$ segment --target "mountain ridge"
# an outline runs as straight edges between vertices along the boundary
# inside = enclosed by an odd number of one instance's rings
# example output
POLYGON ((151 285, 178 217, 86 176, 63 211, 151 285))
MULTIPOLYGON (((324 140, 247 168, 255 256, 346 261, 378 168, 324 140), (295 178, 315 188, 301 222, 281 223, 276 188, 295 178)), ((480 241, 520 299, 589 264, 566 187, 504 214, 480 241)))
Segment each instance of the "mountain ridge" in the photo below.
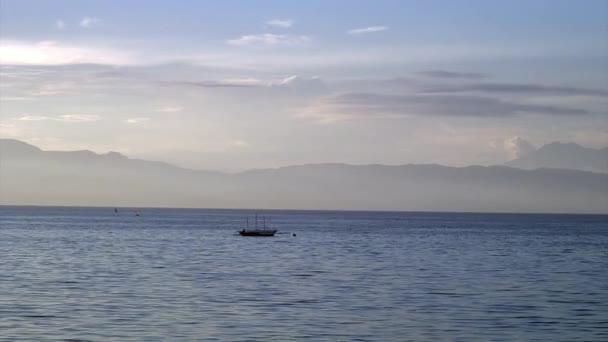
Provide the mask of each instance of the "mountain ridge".
MULTIPOLYGON (((357 164, 333 162, 327 162, 311 163, 288 165, 276 167, 248 169, 236 172, 225 172, 183 167, 168 162, 134 158, 129 157, 119 152, 114 151, 110 151, 106 153, 97 153, 90 150, 54 151, 56 150, 43 150, 36 146, 20 140, 14 139, 4 139, 0 138, 0 159, 4 153, 4 157, 13 157, 17 155, 13 152, 16 148, 19 152, 26 151, 30 154, 53 154, 58 156, 65 155, 80 155, 90 157, 110 158, 120 160, 160 164, 179 169, 192 172, 204 172, 219 173, 229 175, 234 175, 255 172, 318 166, 335 167, 395 167, 410 166, 423 167, 430 166, 441 167, 455 169, 462 169, 480 167, 503 167, 516 168, 525 170, 544 169, 553 169, 574 170, 599 173, 608 172, 608 170, 598 169, 593 170, 570 167, 548 166, 528 167, 520 165, 522 161, 530 159, 531 157, 526 156, 515 159, 502 164, 488 165, 481 165, 451 166, 435 163, 421 163, 387 164, 372 163, 366 164, 357 164)), ((605 153, 608 158, 608 151, 608 147, 598 149, 588 148, 575 143, 552 142, 544 145, 537 149, 534 153, 539 152, 543 153, 548 150, 555 150, 556 147, 560 149, 559 152, 563 152, 563 146, 573 151, 580 151, 605 153)), ((608 159, 604 160, 608 166, 608 159)))
POLYGON ((552 168, 570 169, 586 171, 608 173, 608 147, 597 149, 585 147, 575 143, 570 143, 554 142, 542 146, 534 151, 528 153, 520 157, 505 163, 505 165, 525 169, 552 168))
POLYGON ((332 163, 289 166, 272 169, 250 170, 234 174, 181 168, 167 163, 117 157, 117 155, 43 151, 36 152, 35 146, 25 148, 30 154, 26 156, 7 151, 7 146, 26 146, 0 141, 0 204, 178 207, 307 209, 314 210, 355 210, 497 212, 608 213, 608 175, 586 171, 555 169, 523 170, 502 165, 455 167, 427 164, 381 165, 377 164, 359 165, 332 163))

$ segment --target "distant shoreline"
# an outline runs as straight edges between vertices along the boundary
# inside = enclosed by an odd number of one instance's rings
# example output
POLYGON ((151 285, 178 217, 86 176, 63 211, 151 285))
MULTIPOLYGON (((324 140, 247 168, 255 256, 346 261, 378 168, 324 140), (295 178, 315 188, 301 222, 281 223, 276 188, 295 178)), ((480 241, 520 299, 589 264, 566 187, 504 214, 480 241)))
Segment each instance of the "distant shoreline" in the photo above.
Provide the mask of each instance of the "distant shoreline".
POLYGON ((183 210, 216 211, 223 211, 242 212, 246 211, 253 212, 292 212, 315 213, 356 213, 363 214, 367 213, 372 214, 420 214, 425 215, 436 214, 443 215, 441 214, 451 215, 455 214, 464 215, 522 215, 539 216, 544 215, 583 216, 596 216, 608 218, 608 214, 598 213, 569 213, 547 212, 477 212, 455 211, 417 211, 379 210, 353 210, 331 209, 292 209, 270 208, 221 208, 199 207, 156 207, 134 206, 90 206, 84 205, 80 206, 68 205, 30 205, 8 204, 0 204, 0 208, 49 208, 66 209, 70 208, 85 209, 107 209, 111 210, 115 208, 126 210, 183 210))

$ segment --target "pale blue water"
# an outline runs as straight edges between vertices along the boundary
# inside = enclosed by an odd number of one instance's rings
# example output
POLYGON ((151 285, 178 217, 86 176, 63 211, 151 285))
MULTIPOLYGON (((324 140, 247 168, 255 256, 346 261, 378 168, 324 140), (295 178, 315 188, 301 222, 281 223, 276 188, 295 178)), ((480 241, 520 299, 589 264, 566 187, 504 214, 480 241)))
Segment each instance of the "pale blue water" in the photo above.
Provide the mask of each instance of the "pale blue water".
POLYGON ((140 218, 129 211, 114 213, 112 208, 44 208, 0 207, 0 341, 195 341, 284 341, 299 340, 322 341, 608 341, 608 216, 329 212, 267 211, 272 227, 284 232, 272 238, 241 237, 233 234, 244 225, 245 211, 142 209, 140 218))

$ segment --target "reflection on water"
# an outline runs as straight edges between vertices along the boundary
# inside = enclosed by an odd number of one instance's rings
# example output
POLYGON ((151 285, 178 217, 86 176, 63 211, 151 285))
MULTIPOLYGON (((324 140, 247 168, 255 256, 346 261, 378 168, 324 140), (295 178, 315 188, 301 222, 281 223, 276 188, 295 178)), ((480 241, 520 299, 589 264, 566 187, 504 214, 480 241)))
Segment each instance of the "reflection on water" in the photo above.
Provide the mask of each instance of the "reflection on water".
POLYGON ((139 218, 130 212, 99 208, 34 208, 0 207, 0 340, 159 341, 276 341, 299 340, 326 341, 607 341, 608 336, 608 219, 602 216, 375 213, 265 212, 272 218, 271 225, 281 231, 273 238, 249 238, 236 235, 246 213, 240 211, 143 209, 139 218))

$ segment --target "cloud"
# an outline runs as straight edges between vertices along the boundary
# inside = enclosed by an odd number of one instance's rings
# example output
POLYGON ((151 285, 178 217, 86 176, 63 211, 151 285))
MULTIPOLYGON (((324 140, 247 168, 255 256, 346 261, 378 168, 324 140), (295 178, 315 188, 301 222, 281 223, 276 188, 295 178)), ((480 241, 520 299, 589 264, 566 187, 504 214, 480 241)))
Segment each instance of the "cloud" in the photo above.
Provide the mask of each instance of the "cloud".
POLYGON ((253 78, 231 78, 233 79, 213 80, 191 81, 178 81, 168 82, 171 84, 183 85, 196 87, 207 88, 251 88, 266 87, 274 85, 279 85, 285 80, 283 79, 276 81, 264 81, 259 79, 253 78))
POLYGON ((76 82, 66 81, 51 83, 46 84, 42 84, 39 86, 37 91, 33 91, 28 95, 37 96, 50 96, 55 95, 68 94, 73 93, 82 87, 82 83, 78 85, 76 82))
POLYGON ((126 123, 131 124, 137 124, 143 122, 148 121, 151 119, 147 117, 139 117, 137 118, 129 118, 125 120, 126 123))
POLYGON ((98 115, 77 114, 75 115, 62 115, 57 119, 55 119, 59 121, 72 122, 90 122, 97 121, 101 119, 98 115))
POLYGON ((23 121, 39 121, 52 120, 53 118, 46 116, 27 115, 24 116, 19 118, 18 120, 23 121))
POLYGON ((294 23, 294 21, 290 19, 274 19, 267 21, 266 24, 272 26, 284 28, 288 28, 292 26, 294 23))
POLYGON ((55 23, 55 28, 59 30, 64 30, 67 26, 67 25, 63 20, 59 19, 57 19, 55 23))
POLYGON ((345 32, 352 35, 354 35, 364 34, 376 32, 385 31, 389 29, 387 26, 370 26, 368 27, 352 29, 345 32))
POLYGON ((10 123, 0 123, 0 136, 15 137, 19 136, 21 132, 19 128, 14 124, 10 123))
POLYGON ((133 64, 134 60, 130 54, 123 51, 93 47, 65 44, 55 41, 41 41, 35 42, 4 40, 0 40, 0 64, 7 65, 25 65, 54 66, 76 64, 94 64, 117 65, 124 65, 133 64))
POLYGON ((213 51, 203 47, 197 51, 187 52, 163 49, 159 50, 148 44, 130 44, 110 45, 108 40, 86 41, 38 41, 0 40, 0 61, 5 64, 24 65, 65 65, 74 64, 119 65, 138 65, 146 67, 184 65, 232 70, 247 70, 281 72, 293 72, 296 67, 300 73, 303 69, 320 71, 335 68, 358 68, 377 65, 388 68, 419 63, 444 63, 447 59, 452 62, 473 59, 477 61, 490 58, 509 56, 520 56, 522 51, 508 46, 434 45, 391 47, 344 49, 339 47, 319 50, 299 49, 295 47, 312 47, 313 37, 302 35, 264 33, 256 35, 245 35, 225 42, 226 46, 213 51), (248 48, 247 53, 227 47, 235 47, 248 48), (293 49, 278 49, 289 46, 293 49), (272 54, 268 53, 268 49, 274 50, 272 54))
POLYGON ((310 37, 303 35, 298 36, 292 35, 264 33, 262 34, 248 35, 244 35, 238 38, 225 41, 228 45, 239 46, 292 46, 301 45, 306 43, 310 41, 310 37))
POLYGON ((407 95, 368 93, 346 93, 329 96, 306 108, 297 115, 301 117, 307 117, 324 122, 331 122, 354 118, 375 117, 393 118, 397 117, 420 116, 482 117, 489 118, 508 117, 520 114, 575 115, 587 114, 587 111, 582 109, 543 105, 523 104, 482 96, 430 95, 411 94, 407 95))
POLYGON ((315 76, 308 78, 302 77, 297 75, 293 75, 277 81, 269 82, 270 87, 275 87, 287 89, 295 90, 299 92, 310 94, 315 94, 320 95, 327 94, 329 90, 324 81, 319 77, 315 76))
POLYGON ((230 141, 229 146, 235 148, 246 148, 250 146, 250 144, 245 141, 236 139, 238 140, 234 140, 230 141))
MULTIPOLYGON (((26 80, 37 80, 41 76, 48 74, 56 73, 54 71, 40 68, 19 67, 12 65, 1 65, 0 72, 0 77, 3 78, 21 79, 26 80)), ((0 83, 1 87, 3 83, 0 83)))
POLYGON ((421 92, 430 93, 450 93, 477 92, 507 94, 540 95, 578 96, 580 95, 587 96, 608 96, 608 90, 598 89, 541 85, 535 84, 485 83, 471 83, 473 84, 447 85, 436 85, 423 88, 421 92))
POLYGON ((16 96, 7 96, 9 97, 2 96, 0 93, 0 101, 28 101, 36 99, 34 97, 16 96))
POLYGON ((486 77, 484 74, 472 72, 456 72, 441 70, 429 70, 425 71, 422 71, 415 74, 425 77, 443 79, 481 79, 486 77))
POLYGON ((166 106, 164 107, 163 107, 158 110, 159 112, 170 113, 181 112, 183 109, 183 107, 177 106, 166 106))
POLYGON ((249 87, 266 86, 268 82, 265 82, 262 80, 254 78, 230 78, 232 79, 228 79, 217 81, 217 84, 227 85, 241 87, 249 87))
POLYGON ((98 25, 101 21, 99 18, 84 16, 80 22, 80 26, 84 28, 91 28, 98 25))
POLYGON ((234 80, 214 80, 192 81, 176 81, 166 82, 162 84, 169 85, 179 85, 196 87, 205 88, 248 88, 265 86, 266 84, 261 82, 255 81, 248 81, 244 82, 241 80, 236 79, 234 80))
MULTIPOLYGON (((176 61, 200 66, 233 69, 280 72, 294 72, 294 68, 320 71, 335 68, 359 68, 365 66, 379 65, 385 67, 395 67, 401 65, 413 65, 417 63, 443 63, 447 60, 460 60, 493 58, 503 56, 518 55, 519 51, 514 49, 509 50, 504 46, 478 46, 468 45, 458 46, 436 45, 389 47, 346 49, 339 48, 319 49, 312 50, 290 49, 275 49, 281 44, 268 45, 260 41, 260 35, 253 35, 259 39, 232 39, 232 43, 225 42, 227 45, 249 47, 247 54, 231 49, 213 52, 205 52, 167 56, 152 54, 159 63, 170 63, 176 61), (268 53, 265 48, 275 48, 272 54, 268 53)), ((314 37, 305 36, 294 47, 309 46, 315 41, 314 37)))
MULTIPOLYGON (((387 79, 361 79, 351 83, 357 91, 366 92, 382 90, 386 92, 404 92, 421 95, 474 95, 500 97, 516 97, 529 102, 535 100, 554 103, 561 102, 566 105, 577 105, 576 98, 580 97, 578 104, 589 104, 589 96, 608 99, 608 89, 596 88, 587 88, 558 85, 548 85, 529 83, 478 82, 477 79, 486 77, 486 75, 472 72, 456 72, 440 70, 434 70, 414 73, 414 77, 410 76, 387 79)), ((352 87, 344 87, 353 92, 352 87)))
POLYGON ((253 78, 239 78, 219 80, 187 81, 180 81, 164 82, 165 85, 176 85, 206 88, 256 88, 293 90, 310 94, 327 94, 329 90, 321 78, 317 76, 308 78, 296 75, 292 75, 281 79, 264 80, 253 78))
POLYGON ((72 114, 68 115, 63 115, 51 117, 51 116, 26 115, 17 119, 21 121, 49 121, 72 122, 92 122, 97 121, 101 119, 98 115, 76 114, 72 114))
POLYGON ((502 145, 505 151, 510 159, 515 159, 520 158, 536 150, 536 148, 533 144, 528 141, 523 139, 518 136, 514 136, 504 140, 502 145))
MULTIPOLYGON (((302 83, 308 81, 297 75, 293 75, 282 79, 276 83, 274 84, 278 85, 291 86, 295 86, 302 83)), ((316 77, 311 78, 314 80, 318 80, 320 78, 316 77)))

